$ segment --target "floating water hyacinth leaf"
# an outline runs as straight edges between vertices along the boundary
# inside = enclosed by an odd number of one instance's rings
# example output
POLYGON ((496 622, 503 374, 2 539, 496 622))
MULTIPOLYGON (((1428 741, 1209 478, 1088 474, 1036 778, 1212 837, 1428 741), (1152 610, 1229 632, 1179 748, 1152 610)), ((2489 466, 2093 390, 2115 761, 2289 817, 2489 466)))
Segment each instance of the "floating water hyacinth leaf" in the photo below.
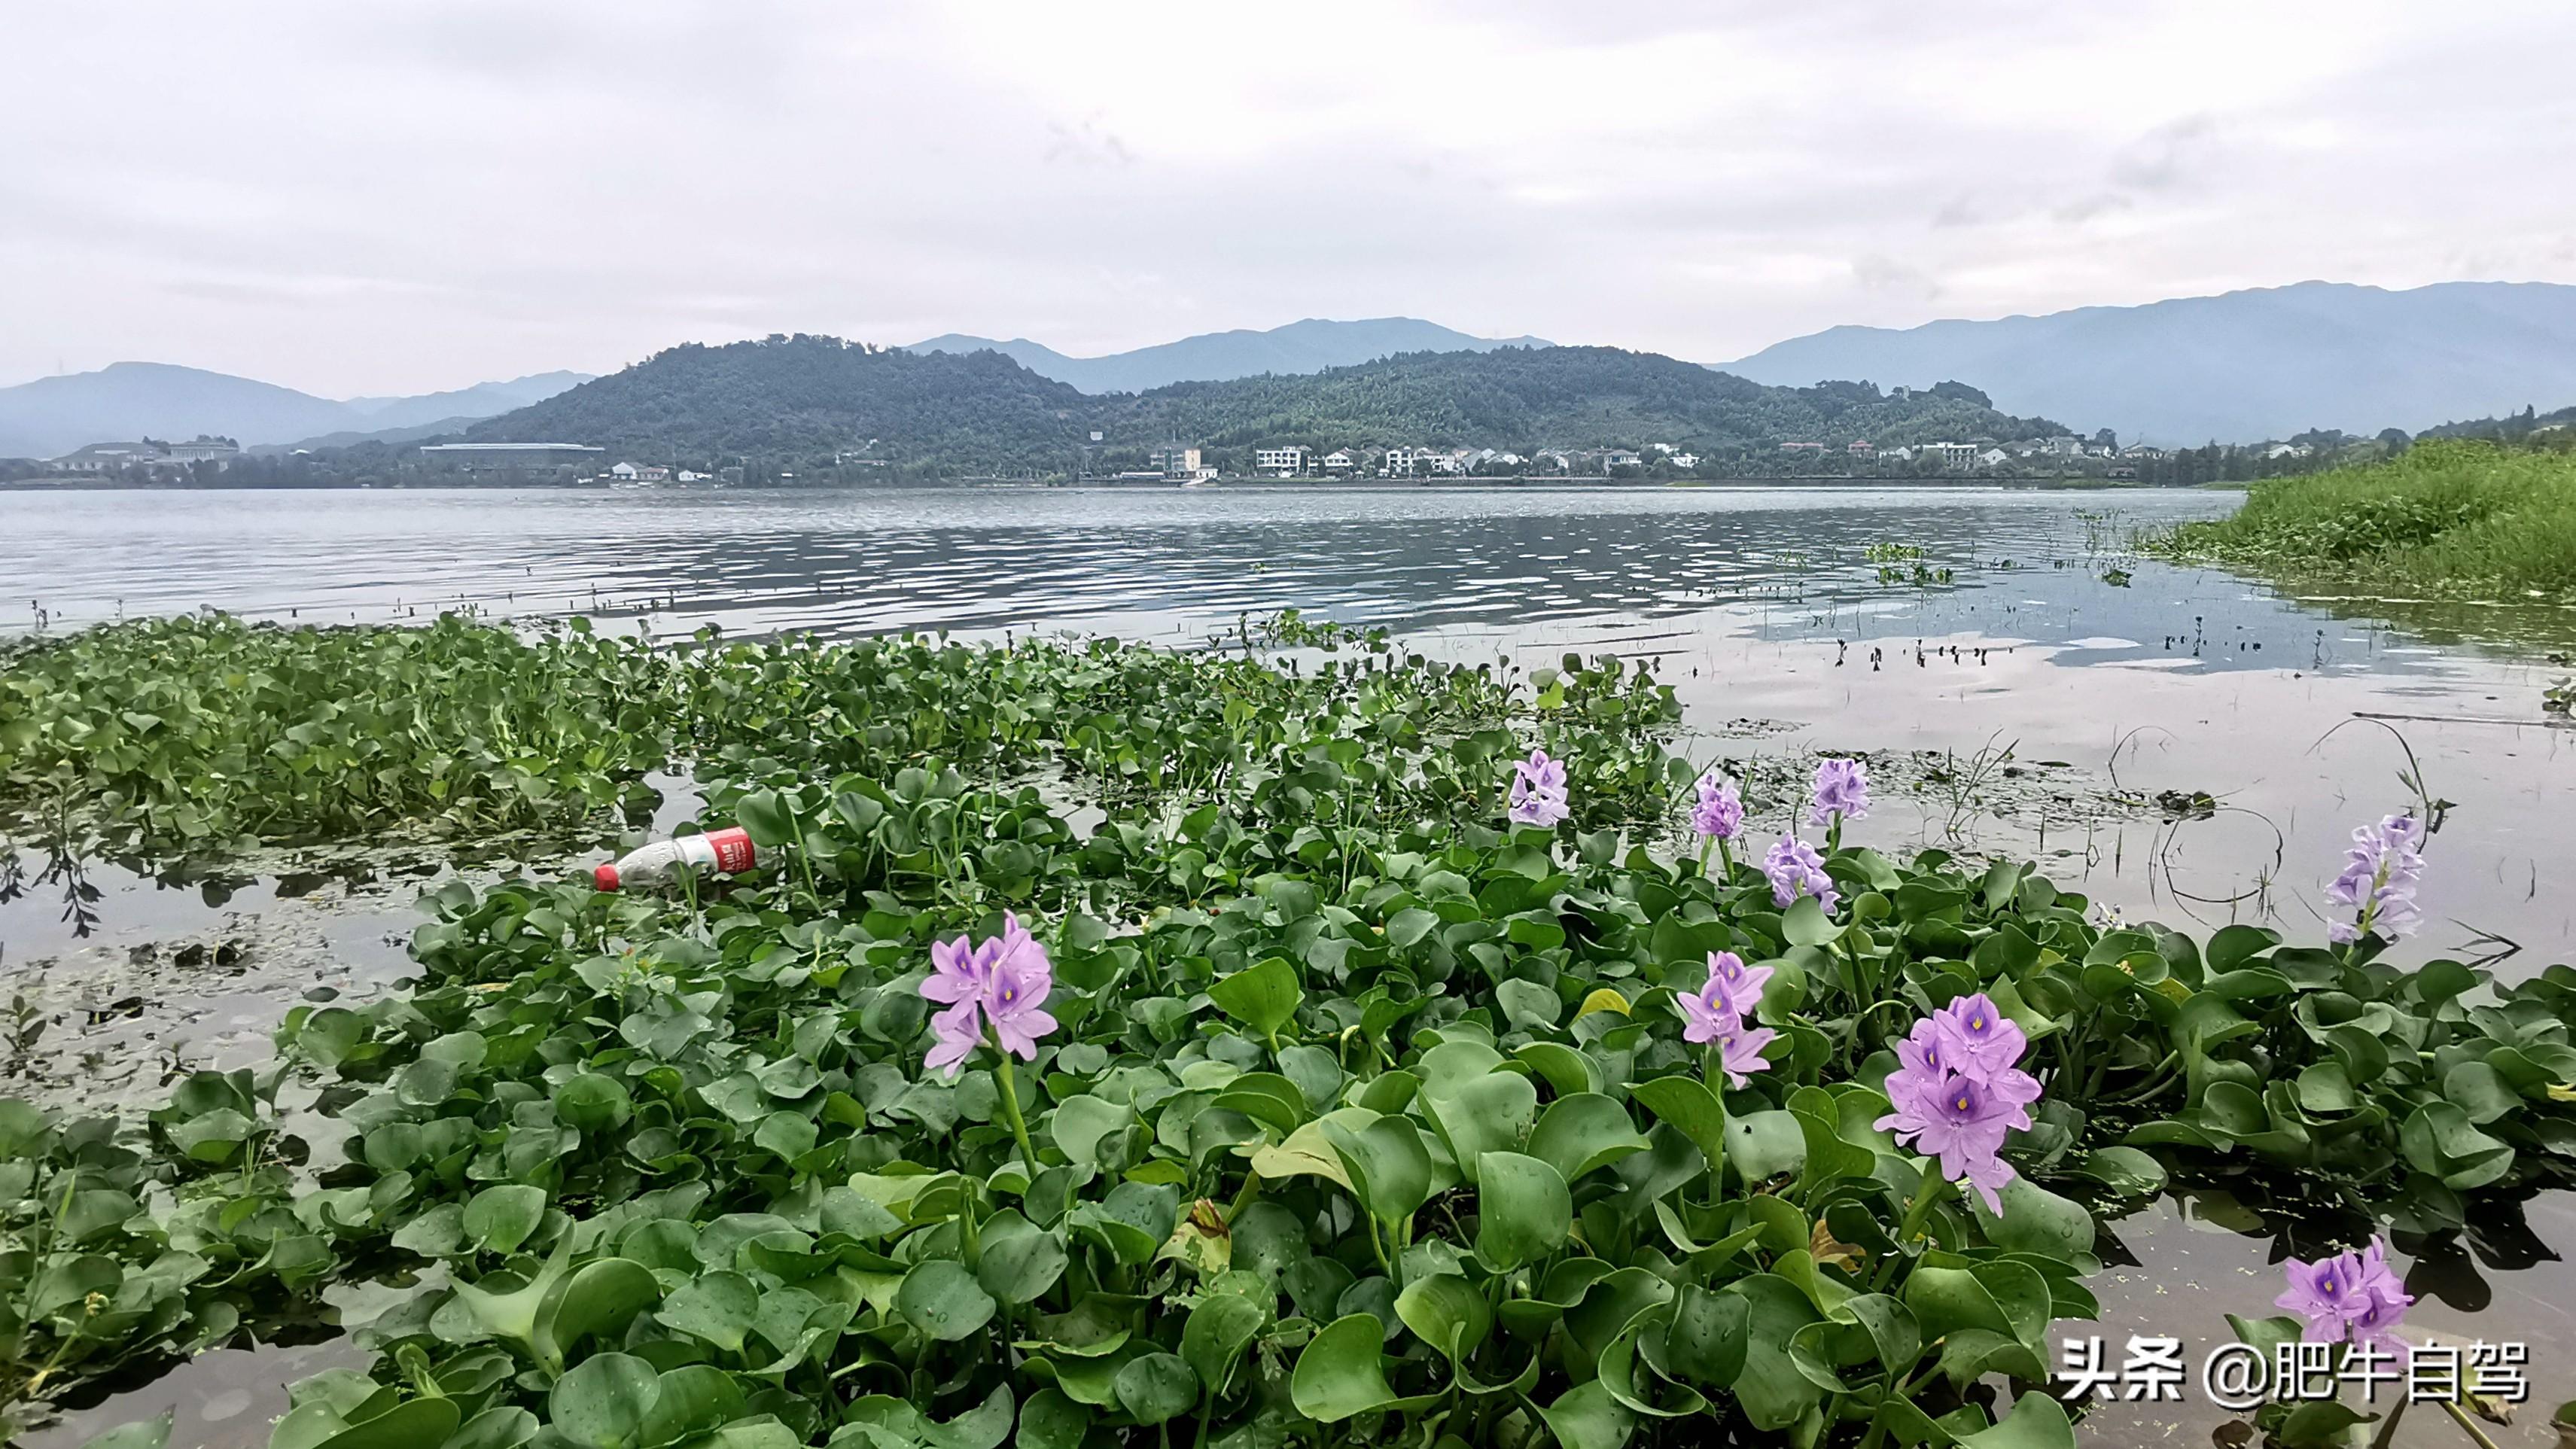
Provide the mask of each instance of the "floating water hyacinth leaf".
POLYGON ((112 1428, 85 1441, 80 1449, 166 1449, 173 1428, 174 1412, 166 1411, 156 1419, 140 1421, 112 1428))
POLYGON ((1319 1125, 1343 1163, 1351 1185, 1365 1207, 1383 1222, 1402 1220, 1420 1209, 1432 1193, 1431 1162, 1420 1133, 1408 1118, 1386 1116, 1355 1130, 1329 1118, 1319 1125))
POLYGON ((1337 1319, 1317 1334, 1298 1357, 1292 1376, 1291 1393, 1298 1412, 1327 1425, 1394 1404, 1398 1397, 1386 1379, 1381 1360, 1382 1324, 1373 1314, 1357 1313, 1337 1319))
POLYGON ((548 1199, 543 1189, 522 1184, 507 1184, 483 1189, 465 1205, 462 1226, 467 1236, 486 1251, 505 1255, 515 1251, 533 1233, 542 1220, 548 1199))
POLYGON ((937 1258, 916 1266, 905 1276, 896 1303, 904 1318, 930 1337, 951 1341, 964 1338, 980 1329, 995 1314, 996 1302, 960 1263, 937 1258))
POLYGON ((740 1355, 758 1310, 759 1288, 751 1280, 733 1272, 721 1270, 696 1277, 670 1294, 655 1314, 665 1326, 695 1336, 728 1353, 740 1355))
POLYGON ((1572 1206, 1568 1186, 1556 1168, 1539 1159, 1512 1152, 1486 1152, 1479 1162, 1477 1256, 1496 1272, 1510 1272, 1554 1250, 1566 1241, 1572 1226, 1572 1206))
POLYGON ((1053 1234, 1037 1228, 1017 1212, 1005 1209, 986 1221, 982 1229, 981 1257, 976 1270, 978 1284, 997 1301, 1011 1306, 1034 1302, 1061 1278, 1069 1260, 1065 1249, 1053 1234))
POLYGON ((540 1358, 550 1366, 563 1364, 568 1352, 594 1336, 602 1342, 613 1341, 639 1313, 654 1306, 662 1296, 659 1282, 645 1265, 626 1259, 613 1257, 593 1260, 573 1272, 558 1295, 548 1300, 539 1311, 532 1340, 540 1358))
POLYGON ((1262 1307, 1249 1297, 1227 1292, 1204 1297, 1190 1312, 1183 1327, 1180 1352, 1210 1395, 1222 1394, 1267 1317, 1262 1307))
POLYGON ((1112 1387, 1119 1404, 1140 1424, 1156 1425, 1176 1417, 1199 1401, 1199 1380, 1185 1359, 1170 1353, 1147 1353, 1134 1358, 1119 1370, 1112 1387))
MULTIPOLYGON (((660 1376, 648 1361, 622 1353, 602 1353, 577 1364, 555 1384, 548 1398, 548 1417, 556 1433, 584 1449, 622 1449, 639 1443, 660 1392, 660 1376)), ((435 1438, 410 1442, 435 1443, 435 1438)))
POLYGON ((1265 1037, 1272 1037, 1292 1019, 1303 995, 1292 966, 1284 957, 1271 957, 1211 984, 1208 994, 1218 1007, 1265 1037))
POLYGON ((1483 1157, 1491 1153, 1519 1148, 1537 1114, 1537 1091, 1529 1079, 1511 1071, 1491 1071, 1459 1082, 1436 1094, 1425 1088, 1430 1118, 1448 1145, 1451 1157, 1471 1182, 1480 1181, 1483 1157))
POLYGON ((1648 1148, 1648 1141, 1637 1132, 1625 1108, 1608 1096, 1591 1093, 1561 1094, 1540 1116, 1527 1141, 1528 1154, 1553 1165, 1568 1184, 1578 1181, 1590 1172, 1648 1148))

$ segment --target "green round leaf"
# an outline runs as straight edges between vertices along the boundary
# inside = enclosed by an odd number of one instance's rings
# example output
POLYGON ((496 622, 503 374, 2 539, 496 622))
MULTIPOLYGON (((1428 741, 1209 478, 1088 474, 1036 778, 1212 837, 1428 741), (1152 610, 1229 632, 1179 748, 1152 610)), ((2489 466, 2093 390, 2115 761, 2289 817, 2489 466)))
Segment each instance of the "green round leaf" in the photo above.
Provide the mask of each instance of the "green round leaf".
POLYGON ((981 1329, 995 1314, 997 1304, 962 1264, 944 1258, 918 1263, 905 1277, 896 1297, 896 1309, 912 1326, 933 1338, 948 1341, 963 1339, 981 1329))
POLYGON ((1199 1380, 1187 1361, 1171 1353, 1147 1353, 1131 1360, 1116 1374, 1112 1389, 1119 1403, 1139 1424, 1156 1425, 1180 1415, 1198 1402, 1199 1380))
POLYGON ((1016 1441, 1017 1449, 1079 1449, 1091 1422, 1091 1409, 1066 1396, 1061 1390, 1050 1387, 1035 1393, 1020 1409, 1016 1441))
POLYGON ((544 1189, 524 1184, 502 1184, 479 1191, 465 1206, 463 1225, 466 1235, 486 1251, 505 1255, 516 1251, 542 1222, 548 1201, 544 1189))
MULTIPOLYGON (((625 1449, 639 1441, 659 1390, 659 1375, 646 1360, 621 1353, 597 1354, 572 1367, 550 1390, 547 1415, 554 1431, 582 1449, 625 1449)), ((437 1442, 436 1438, 407 1441, 412 1445, 437 1442)))
POLYGON ((694 1278, 670 1294, 655 1315, 668 1328, 694 1335, 731 1354, 741 1354, 746 1337, 759 1311, 759 1290, 751 1280, 731 1271, 716 1271, 694 1278))
POLYGON ((979 1285, 1001 1303, 1015 1305, 1031 1303, 1057 1283, 1069 1262, 1066 1250, 1056 1234, 1037 1228, 1016 1210, 1005 1209, 981 1226, 982 1241, 975 1275, 979 1285))
POLYGON ((1221 1010, 1265 1037, 1274 1034, 1291 1020, 1304 995, 1294 969, 1286 958, 1273 956, 1213 983, 1207 993, 1221 1010))
POLYGON ((1538 1259, 1562 1246, 1571 1234, 1572 1200, 1565 1178, 1548 1162, 1513 1152, 1488 1152, 1480 1159, 1476 1255, 1496 1272, 1509 1272, 1538 1259))
POLYGON ((1301 1353, 1291 1376, 1291 1397, 1299 1412, 1318 1422, 1332 1423, 1395 1403, 1397 1397, 1385 1377, 1381 1360, 1383 1325, 1371 1314, 1354 1314, 1336 1320, 1316 1335, 1301 1353))
POLYGON ((554 1090, 553 1101, 558 1118, 567 1125, 586 1133, 603 1132, 624 1126, 632 1117, 632 1098, 625 1085, 615 1078, 595 1073, 585 1072, 568 1079, 554 1090))
POLYGON ((1210 1294, 1193 1307, 1183 1327, 1181 1354, 1211 1395, 1223 1393, 1232 1372, 1268 1317, 1263 1308, 1249 1298, 1230 1292, 1210 1294))

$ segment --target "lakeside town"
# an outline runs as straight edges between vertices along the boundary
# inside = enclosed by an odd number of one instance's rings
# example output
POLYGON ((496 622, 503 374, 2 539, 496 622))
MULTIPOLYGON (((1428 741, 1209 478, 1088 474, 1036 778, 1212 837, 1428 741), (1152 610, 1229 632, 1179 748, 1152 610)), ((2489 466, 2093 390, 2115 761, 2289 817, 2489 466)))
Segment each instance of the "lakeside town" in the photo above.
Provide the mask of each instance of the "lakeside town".
MULTIPOLYGON (((1848 479, 1935 482, 2088 481, 2106 484, 2191 484, 2259 479, 2346 461, 2353 449, 2402 445, 2403 438, 2360 439, 2330 430, 2256 444, 2177 449, 2119 442, 2107 428, 2088 438, 2067 434, 2004 440, 1982 437, 1877 447, 1868 439, 1712 446, 1673 442, 1582 449, 1350 444, 1325 450, 1301 444, 1229 447, 1173 442, 1122 457, 1097 442, 1059 476, 963 476, 942 481, 1191 486, 1233 482, 1497 481, 1662 482, 1848 479)), ((710 466, 614 455, 604 446, 575 442, 456 442, 419 444, 381 481, 393 485, 508 484, 543 486, 804 486, 927 481, 897 470, 880 439, 868 439, 810 460, 735 459, 710 466)), ((0 459, 0 483, 20 485, 208 487, 326 485, 337 480, 330 456, 308 449, 244 448, 231 437, 201 436, 183 441, 146 439, 94 443, 53 459, 0 459)))

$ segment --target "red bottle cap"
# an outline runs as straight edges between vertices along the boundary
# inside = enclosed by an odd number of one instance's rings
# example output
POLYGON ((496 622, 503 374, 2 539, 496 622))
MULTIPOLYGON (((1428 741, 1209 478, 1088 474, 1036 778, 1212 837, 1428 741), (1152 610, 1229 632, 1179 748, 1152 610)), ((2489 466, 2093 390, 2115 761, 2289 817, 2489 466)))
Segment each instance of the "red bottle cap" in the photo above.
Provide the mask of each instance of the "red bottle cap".
POLYGON ((618 892, 621 887, 619 872, 614 864, 602 864, 594 868, 593 872, 595 888, 603 892, 618 892))

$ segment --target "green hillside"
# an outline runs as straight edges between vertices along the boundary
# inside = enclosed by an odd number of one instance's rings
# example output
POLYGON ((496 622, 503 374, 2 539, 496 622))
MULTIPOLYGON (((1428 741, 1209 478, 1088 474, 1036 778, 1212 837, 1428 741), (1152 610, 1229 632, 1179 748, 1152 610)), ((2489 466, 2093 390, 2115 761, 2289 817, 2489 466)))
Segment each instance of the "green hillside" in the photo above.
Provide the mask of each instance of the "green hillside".
POLYGON ((1952 384, 1898 399, 1862 382, 1773 388, 1658 355, 1579 347, 1413 354, 1315 373, 1178 384, 1139 394, 1086 395, 993 353, 913 353, 800 335, 720 346, 684 345, 545 401, 474 426, 471 441, 584 441, 636 459, 708 468, 731 460, 792 468, 856 449, 914 475, 1068 471, 1097 431, 1090 466, 1112 467, 1170 439, 1209 446, 1222 458, 1260 445, 1493 447, 1521 453, 1670 444, 1698 450, 1774 451, 1781 442, 1900 444, 1934 439, 2011 438, 2066 431, 2054 423, 1999 414, 1974 389, 1952 384))

